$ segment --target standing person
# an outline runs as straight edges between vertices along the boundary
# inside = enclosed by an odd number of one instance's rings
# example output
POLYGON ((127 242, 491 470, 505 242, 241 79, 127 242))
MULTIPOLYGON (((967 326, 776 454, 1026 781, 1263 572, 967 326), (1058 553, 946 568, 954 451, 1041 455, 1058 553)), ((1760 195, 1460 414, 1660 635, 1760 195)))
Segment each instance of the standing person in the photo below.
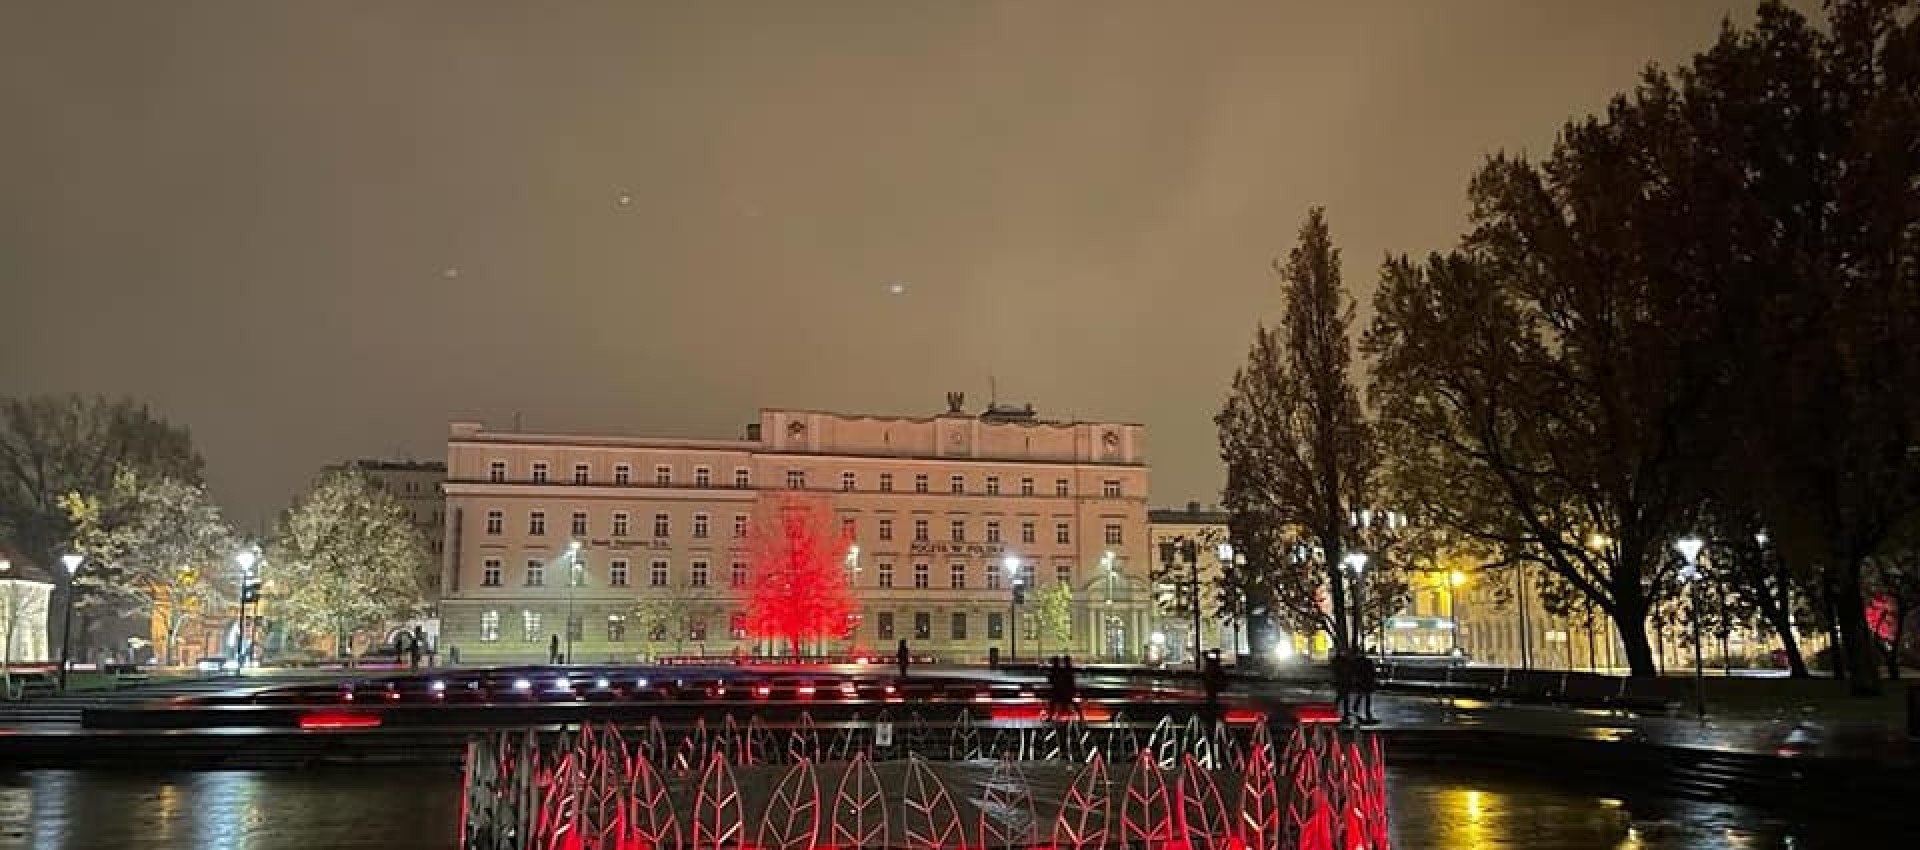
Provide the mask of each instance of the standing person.
POLYGON ((1358 705, 1355 713, 1361 717, 1359 722, 1369 725, 1379 723, 1372 711, 1371 705, 1372 695, 1378 684, 1378 669, 1370 655, 1362 654, 1356 657, 1354 666, 1355 670, 1355 686, 1358 692, 1358 705))
POLYGON ((423 652, 422 636, 416 632, 407 636, 407 656, 409 660, 410 669, 416 671, 420 669, 423 652))
POLYGON ((1349 650, 1341 650, 1334 653, 1329 660, 1329 666, 1340 714, 1340 723, 1345 724, 1351 720, 1353 703, 1352 697, 1353 683, 1351 658, 1349 650))
POLYGON ((900 639, 896 653, 896 659, 899 670, 899 678, 904 679, 908 678, 911 656, 908 644, 905 639, 900 639))
POLYGON ((1220 696, 1226 684, 1226 676, 1221 661, 1220 653, 1217 649, 1209 652, 1206 657, 1202 675, 1202 681, 1206 699, 1206 709, 1209 721, 1217 721, 1220 716, 1220 696))
POLYGON ((549 664, 559 664, 561 652, 559 638, 557 634, 550 634, 549 653, 549 664))

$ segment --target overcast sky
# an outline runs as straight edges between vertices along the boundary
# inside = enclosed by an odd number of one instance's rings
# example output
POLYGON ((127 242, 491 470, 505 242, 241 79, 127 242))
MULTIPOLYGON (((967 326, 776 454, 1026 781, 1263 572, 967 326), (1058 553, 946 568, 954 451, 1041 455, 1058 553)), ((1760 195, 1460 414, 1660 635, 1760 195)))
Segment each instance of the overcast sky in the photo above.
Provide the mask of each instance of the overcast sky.
POLYGON ((798 2, 154 2, 0 3, 0 394, 76 391, 135 395, 193 430, 218 495, 239 518, 253 523, 283 506, 324 463, 355 456, 443 458, 446 421, 471 418, 540 430, 732 436, 764 405, 917 415, 941 411, 948 390, 1034 404, 1046 415, 1147 423, 1156 504, 1216 500, 1221 477, 1211 421, 1256 322, 1278 311, 1272 272, 1309 205, 1326 205, 1355 295, 1366 300, 1384 253, 1442 249, 1464 228, 1464 182, 1489 152, 1545 150, 1563 120, 1598 109, 1649 61, 1672 65, 1709 43, 1724 15, 1750 21, 1752 3, 1715 0, 1406 0, 1402 2, 798 2))

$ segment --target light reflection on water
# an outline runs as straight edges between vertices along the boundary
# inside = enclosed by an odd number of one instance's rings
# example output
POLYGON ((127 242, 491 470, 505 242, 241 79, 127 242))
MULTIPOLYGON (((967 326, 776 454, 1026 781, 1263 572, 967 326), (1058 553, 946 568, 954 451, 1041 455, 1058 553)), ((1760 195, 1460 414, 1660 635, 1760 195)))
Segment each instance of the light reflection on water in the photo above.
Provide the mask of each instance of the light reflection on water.
MULTIPOLYGON (((457 828, 459 775, 454 769, 396 768, 184 772, 180 773, 39 771, 0 774, 0 848, 47 850, 170 848, 235 848, 239 850, 452 847, 457 828)), ((1422 764, 1388 771, 1395 846, 1398 850, 1822 850, 1864 846, 1861 837, 1843 828, 1800 828, 1745 806, 1639 800, 1623 788, 1626 799, 1543 787, 1508 777, 1465 773, 1422 764)), ((1869 846, 1902 844, 1864 841, 1869 846)))

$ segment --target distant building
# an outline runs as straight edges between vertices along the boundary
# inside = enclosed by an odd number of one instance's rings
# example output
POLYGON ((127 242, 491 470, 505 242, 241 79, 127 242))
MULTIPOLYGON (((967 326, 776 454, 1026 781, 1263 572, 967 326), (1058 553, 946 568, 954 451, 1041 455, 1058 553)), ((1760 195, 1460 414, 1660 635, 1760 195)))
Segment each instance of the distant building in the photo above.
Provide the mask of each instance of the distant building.
POLYGON ((445 539, 445 498, 441 488, 447 476, 447 465, 442 462, 427 462, 361 459, 328 467, 325 471, 355 471, 364 475, 378 487, 390 493, 409 511, 414 523, 426 538, 430 553, 438 560, 443 554, 445 539))
POLYGON ((829 651, 887 651, 904 639, 918 652, 970 662, 1014 649, 1006 559, 1016 560, 1029 603, 1018 611, 1020 657, 1066 652, 1082 659, 1132 660, 1144 651, 1150 614, 1144 429, 1137 424, 1043 421, 1028 407, 993 406, 978 414, 962 412, 963 397, 952 393, 946 413, 921 418, 785 409, 765 409, 740 439, 696 439, 491 431, 476 423, 453 423, 449 434, 441 641, 464 661, 544 660, 551 639, 572 632, 576 661, 630 660, 649 654, 753 652, 738 600, 748 574, 747 527, 760 500, 795 490, 822 494, 858 545, 849 570, 859 610, 848 636, 829 651), (1031 628, 1037 590, 1057 581, 1073 588, 1072 637, 1064 647, 1031 628), (584 577, 569 588, 565 553, 575 540, 584 546, 584 577))
POLYGON ((1246 615, 1235 618, 1216 616, 1214 600, 1221 569, 1217 544, 1229 541, 1227 513, 1211 506, 1204 509, 1199 502, 1191 502, 1183 509, 1154 509, 1149 512, 1151 551, 1155 575, 1179 580, 1159 583, 1154 589, 1156 604, 1154 628, 1148 640, 1159 660, 1172 664, 1191 664, 1193 651, 1191 606, 1192 570, 1182 553, 1176 552, 1172 563, 1165 562, 1165 545, 1180 539, 1196 541, 1203 649, 1220 649, 1230 661, 1248 648, 1246 615))
POLYGON ((0 657, 7 663, 50 661, 48 636, 51 624, 49 617, 49 598, 54 587, 48 575, 23 556, 5 548, 0 548, 0 657))

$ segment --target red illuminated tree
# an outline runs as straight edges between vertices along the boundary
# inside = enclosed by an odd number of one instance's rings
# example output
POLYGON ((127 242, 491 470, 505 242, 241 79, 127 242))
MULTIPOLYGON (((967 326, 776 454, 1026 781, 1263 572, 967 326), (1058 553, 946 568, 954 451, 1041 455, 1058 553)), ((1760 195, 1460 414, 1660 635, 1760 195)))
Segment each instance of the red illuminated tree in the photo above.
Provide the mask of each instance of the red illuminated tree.
POLYGON ((830 504, 824 498, 784 495, 761 500, 749 530, 750 571, 744 610, 748 632, 758 638, 776 638, 785 641, 790 653, 798 657, 805 642, 842 636, 853 607, 845 560, 851 541, 842 535, 830 504))

